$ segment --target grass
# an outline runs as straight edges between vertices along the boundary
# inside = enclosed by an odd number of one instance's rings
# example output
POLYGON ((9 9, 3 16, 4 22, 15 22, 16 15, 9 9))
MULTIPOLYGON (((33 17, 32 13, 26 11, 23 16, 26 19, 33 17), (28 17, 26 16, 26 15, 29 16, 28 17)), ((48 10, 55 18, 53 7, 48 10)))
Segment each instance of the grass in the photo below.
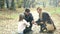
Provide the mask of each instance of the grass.
POLYGON ((56 11, 57 14, 60 14, 60 8, 57 8, 56 11))
MULTIPOLYGON (((0 22, 0 34, 10 34, 13 32, 16 32, 17 31, 17 27, 18 25, 17 24, 18 20, 16 20, 18 19, 19 13, 21 13, 25 10, 23 8, 19 8, 19 9, 16 10, 18 11, 0 11, 0 19, 1 17, 0 22), (7 17, 9 19, 13 18, 11 19, 13 19, 15 20, 7 20, 7 17), (16 19, 14 18, 17 18, 17 19, 16 19), (2 18, 3 20, 1 20, 2 18), (4 20, 5 18, 6 20, 4 20), (5 33, 3 33, 3 32, 4 32, 5 33)), ((48 11, 52 14, 56 14, 54 13, 60 14, 59 11, 60 13, 60 8, 57 8, 55 12, 55 8, 51 8, 53 9, 49 8, 44 9, 48 11), (56 11, 57 11, 57 12, 56 13, 56 11)), ((32 10, 32 9, 31 8, 31 10, 32 10)))
POLYGON ((7 12, 9 13, 4 12, 0 12, 0 18, 3 19, 14 19, 18 17, 18 13, 12 12, 13 13, 7 12))
POLYGON ((23 8, 19 8, 19 9, 16 10, 18 11, 7 10, 9 11, 0 11, 0 18, 5 19, 6 18, 10 19, 14 19, 18 17, 20 12, 21 13, 25 10, 23 8))
MULTIPOLYGON (((10 19, 14 19, 18 17, 20 12, 21 13, 25 10, 22 8, 18 8, 16 12, 14 11, 2 11, 4 12, 0 11, 0 18, 4 18, 5 17, 10 19)), ((43 8, 46 10, 51 14, 53 15, 54 14, 60 14, 60 8, 56 7, 58 8, 43 8)), ((32 10, 32 9, 31 8, 31 10, 32 10)))
POLYGON ((52 14, 60 14, 60 8, 59 7, 55 8, 57 7, 53 8, 45 8, 45 10, 47 10, 50 14, 54 15, 52 14))

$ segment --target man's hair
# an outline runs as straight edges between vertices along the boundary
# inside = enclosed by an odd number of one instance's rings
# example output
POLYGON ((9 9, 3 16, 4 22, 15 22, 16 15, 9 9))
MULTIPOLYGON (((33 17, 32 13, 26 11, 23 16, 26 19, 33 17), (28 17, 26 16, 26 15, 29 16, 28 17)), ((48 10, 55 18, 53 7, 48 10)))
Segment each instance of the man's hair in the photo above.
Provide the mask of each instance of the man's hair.
POLYGON ((23 20, 25 16, 23 15, 25 14, 20 14, 19 17, 19 21, 23 20))
POLYGON ((30 12, 30 10, 29 9, 25 9, 25 12, 30 12))

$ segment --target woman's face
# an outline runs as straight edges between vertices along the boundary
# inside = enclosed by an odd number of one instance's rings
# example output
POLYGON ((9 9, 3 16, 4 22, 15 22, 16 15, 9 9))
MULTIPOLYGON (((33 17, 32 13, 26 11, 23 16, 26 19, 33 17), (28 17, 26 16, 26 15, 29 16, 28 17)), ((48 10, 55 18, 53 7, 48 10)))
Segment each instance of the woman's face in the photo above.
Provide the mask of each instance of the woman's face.
POLYGON ((42 10, 38 9, 37 8, 37 12, 40 13, 42 12, 42 10))

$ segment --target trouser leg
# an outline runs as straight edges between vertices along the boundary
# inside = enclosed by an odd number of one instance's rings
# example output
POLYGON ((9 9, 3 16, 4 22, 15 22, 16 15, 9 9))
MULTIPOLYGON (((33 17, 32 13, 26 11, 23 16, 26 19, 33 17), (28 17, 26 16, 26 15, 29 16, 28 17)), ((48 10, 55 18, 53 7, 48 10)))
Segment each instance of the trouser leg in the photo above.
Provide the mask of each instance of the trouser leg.
POLYGON ((32 23, 31 22, 29 28, 31 31, 32 27, 32 23))

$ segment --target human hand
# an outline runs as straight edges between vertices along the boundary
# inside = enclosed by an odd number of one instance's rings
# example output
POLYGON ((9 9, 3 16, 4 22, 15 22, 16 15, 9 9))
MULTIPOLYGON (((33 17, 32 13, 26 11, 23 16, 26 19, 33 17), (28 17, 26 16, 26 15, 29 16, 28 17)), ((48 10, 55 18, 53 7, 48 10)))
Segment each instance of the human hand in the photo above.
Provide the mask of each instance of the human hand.
POLYGON ((34 22, 36 21, 32 21, 32 24, 36 23, 34 22))
POLYGON ((43 24, 43 22, 39 22, 42 24, 43 24))

